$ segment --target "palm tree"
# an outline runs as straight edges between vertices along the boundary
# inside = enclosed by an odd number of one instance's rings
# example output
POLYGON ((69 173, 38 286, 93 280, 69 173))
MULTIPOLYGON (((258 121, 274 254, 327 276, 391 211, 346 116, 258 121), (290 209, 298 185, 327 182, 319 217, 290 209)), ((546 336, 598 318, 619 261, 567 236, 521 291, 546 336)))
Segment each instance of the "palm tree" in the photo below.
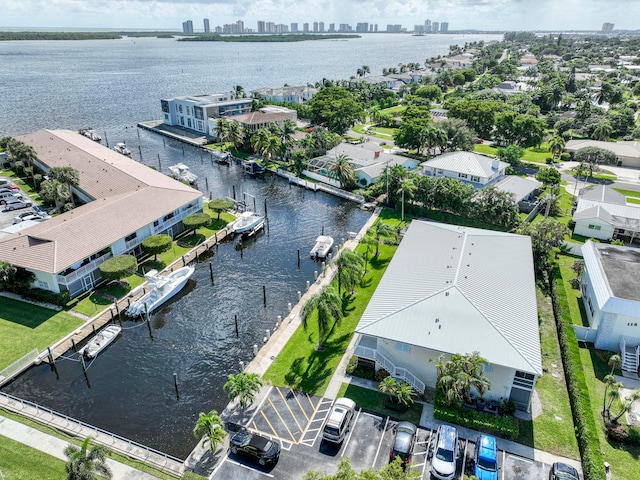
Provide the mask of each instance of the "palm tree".
POLYGON ((427 150, 427 159, 430 153, 434 151, 435 147, 439 147, 446 145, 448 140, 447 133, 443 130, 434 126, 430 126, 422 130, 420 134, 421 146, 425 146, 423 145, 426 144, 427 150))
POLYGON ((595 140, 603 141, 608 140, 613 131, 613 128, 609 122, 604 120, 597 123, 595 127, 593 132, 592 137, 595 140))
POLYGON ((70 199, 72 204, 74 204, 72 192, 72 187, 77 187, 79 183, 79 172, 75 169, 71 167, 52 167, 48 172, 48 176, 53 180, 57 180, 60 184, 64 186, 63 191, 68 193, 67 199, 70 199))
POLYGON ((229 121, 227 129, 227 141, 230 141, 233 145, 234 149, 237 151, 240 145, 242 144, 244 135, 243 134, 243 128, 238 122, 234 121, 229 121))
POLYGON ((262 128, 251 138, 253 150, 262 156, 266 165, 270 165, 272 163, 275 156, 281 149, 281 144, 279 138, 271 133, 266 129, 262 128))
POLYGON ((240 85, 236 85, 234 88, 234 89, 233 93, 236 99, 243 98, 247 97, 243 87, 240 85))
POLYGON ((367 232, 360 241, 359 243, 365 246, 363 277, 368 272, 367 268, 368 264, 370 251, 374 244, 377 244, 375 237, 371 233, 367 232))
POLYGON ((391 238, 395 237, 396 232, 391 226, 379 220, 375 223, 374 232, 376 244, 376 248, 374 256, 378 257, 379 253, 379 246, 383 239, 387 238, 391 238))
POLYGON ((623 415, 630 411, 634 403, 640 400, 640 390, 635 390, 630 397, 626 398, 622 405, 621 411, 613 418, 611 419, 611 423, 615 424, 623 415))
POLYGON ((296 127, 295 123, 292 120, 288 119, 283 122, 283 124, 278 129, 277 134, 280 140, 282 147, 282 155, 285 161, 287 161, 292 142, 296 127))
POLYGON ((560 135, 555 135, 549 142, 549 147, 553 155, 553 159, 560 157, 565 147, 566 143, 563 137, 559 136, 560 135))
POLYGON ((545 195, 542 196, 541 200, 544 205, 545 203, 545 218, 548 217, 549 213, 556 211, 559 198, 560 198, 559 187, 554 185, 545 195))
POLYGON ((442 390, 449 405, 454 404, 459 404, 464 401, 471 402, 471 389, 474 388, 481 397, 490 389, 490 384, 483 371, 483 364, 487 362, 480 357, 478 352, 474 352, 469 355, 454 354, 449 361, 445 361, 444 354, 440 356, 436 365, 436 369, 438 378, 436 386, 442 390))
POLYGON ((394 396, 396 396, 399 388, 399 382, 394 378, 390 376, 387 376, 379 383, 378 387, 380 392, 388 395, 390 401, 393 401, 394 396))
POLYGON ((235 375, 231 374, 228 376, 228 380, 223 387, 223 389, 228 395, 230 402, 239 399, 240 406, 244 409, 251 405, 255 400, 256 396, 263 384, 258 374, 242 372, 235 375))
POLYGON ((203 445, 207 442, 209 442, 211 452, 215 452, 218 446, 223 442, 226 432, 224 429, 224 424, 215 409, 206 414, 202 412, 199 413, 199 417, 193 430, 194 437, 203 437, 203 445))
POLYGON ((399 193, 401 193, 402 202, 401 207, 401 220, 404 221, 404 217, 405 197, 412 199, 414 195, 417 190, 417 187, 414 182, 412 178, 407 177, 401 180, 400 186, 399 193))
POLYGON ((417 395, 413 387, 409 384, 405 382, 399 382, 398 388, 396 392, 396 396, 398 403, 405 405, 403 406, 408 406, 414 403, 413 397, 417 395))
POLYGON ((608 393, 609 388, 614 387, 615 389, 616 381, 614 375, 611 374, 604 377, 603 381, 605 385, 605 389, 603 397, 603 408, 601 414, 605 418, 609 416, 609 412, 607 406, 607 400, 609 397, 609 391, 608 393))
POLYGON ((608 361, 608 365, 612 368, 611 369, 610 375, 613 375, 616 369, 620 369, 622 366, 622 360, 620 355, 618 354, 615 354, 611 355, 608 361))
POLYGON ((110 455, 110 451, 107 447, 100 445, 91 446, 94 437, 89 436, 85 438, 81 446, 70 445, 65 448, 64 453, 68 459, 65 468, 67 475, 67 480, 98 480, 103 477, 108 479, 112 478, 112 474, 106 463, 106 458, 110 455))
POLYGON ((231 123, 236 123, 224 118, 219 118, 216 122, 216 135, 219 141, 223 142, 230 141, 229 136, 229 128, 231 123))
POLYGON ((370 73, 370 67, 366 65, 363 65, 360 70, 361 70, 363 76, 367 77, 366 76, 367 73, 370 73))
POLYGON ((324 350, 323 341, 326 331, 329 325, 329 321, 332 319, 336 322, 340 321, 343 317, 340 297, 331 286, 326 287, 318 294, 313 295, 305 305, 302 312, 302 320, 303 326, 306 330, 309 321, 313 313, 317 310, 318 342, 316 349, 318 352, 324 350))
POLYGON ((345 290, 352 292, 355 286, 361 277, 364 265, 364 260, 362 256, 356 252, 349 250, 345 250, 333 261, 337 268, 338 290, 339 295, 341 292, 341 286, 344 286, 345 290))
POLYGON ((343 154, 338 154, 332 164, 328 168, 329 176, 340 182, 341 187, 347 189, 351 187, 355 184, 356 180, 355 172, 350 162, 351 159, 347 156, 343 154))

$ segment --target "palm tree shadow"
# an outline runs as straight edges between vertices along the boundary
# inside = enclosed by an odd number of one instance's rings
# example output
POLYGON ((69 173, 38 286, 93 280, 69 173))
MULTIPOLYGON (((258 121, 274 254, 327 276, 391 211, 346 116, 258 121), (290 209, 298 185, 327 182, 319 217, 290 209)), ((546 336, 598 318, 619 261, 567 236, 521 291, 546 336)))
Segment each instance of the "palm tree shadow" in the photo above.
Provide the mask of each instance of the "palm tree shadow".
POLYGON ((341 300, 342 300, 341 305, 341 310, 343 314, 347 314, 347 313, 355 310, 355 306, 350 306, 353 304, 354 300, 354 295, 348 294, 345 291, 342 295, 341 300))

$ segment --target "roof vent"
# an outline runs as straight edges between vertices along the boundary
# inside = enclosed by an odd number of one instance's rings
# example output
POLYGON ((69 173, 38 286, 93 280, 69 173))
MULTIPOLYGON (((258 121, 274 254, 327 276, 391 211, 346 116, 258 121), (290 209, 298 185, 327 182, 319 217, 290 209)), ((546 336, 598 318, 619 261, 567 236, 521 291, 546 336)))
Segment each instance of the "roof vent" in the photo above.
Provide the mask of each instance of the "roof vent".
POLYGON ((435 321, 435 323, 439 323, 439 318, 436 318, 435 321))
POLYGON ((441 329, 441 326, 443 325, 439 325, 438 328, 441 329))
POLYGON ((449 292, 447 292, 449 291, 445 292, 445 296, 449 296, 449 292))

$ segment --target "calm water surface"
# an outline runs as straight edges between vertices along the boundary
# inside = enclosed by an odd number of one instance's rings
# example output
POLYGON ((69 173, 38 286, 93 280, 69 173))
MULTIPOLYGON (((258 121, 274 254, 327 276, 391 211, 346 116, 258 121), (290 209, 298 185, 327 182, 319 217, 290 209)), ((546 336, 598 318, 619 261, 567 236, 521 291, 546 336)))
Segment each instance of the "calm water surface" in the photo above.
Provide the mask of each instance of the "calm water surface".
POLYGON ((125 321, 123 335, 89 367, 87 381, 78 362, 59 360, 57 377, 47 365, 32 368, 3 390, 185 459, 197 442, 191 432, 199 411, 222 410, 227 402, 222 387, 229 373, 235 373, 252 358, 252 345, 261 345, 266 329, 272 329, 279 314, 286 318, 288 302, 293 304, 320 266, 306 257, 322 227, 339 242, 350 231, 358 231, 369 216, 354 205, 325 194, 305 191, 278 179, 257 180, 244 177, 239 166, 218 166, 198 150, 135 128, 138 121, 160 118, 159 99, 163 97, 226 91, 240 84, 247 90, 266 86, 297 85, 326 78, 349 78, 360 65, 369 65, 373 75, 400 62, 423 62, 426 58, 447 53, 449 44, 500 38, 496 36, 453 36, 368 35, 360 39, 279 44, 186 43, 168 39, 126 39, 114 41, 0 42, 0 105, 5 113, 0 118, 0 136, 30 132, 42 128, 73 129, 91 126, 107 136, 111 144, 125 140, 135 159, 167 171, 167 166, 183 161, 200 177, 199 188, 214 198, 231 195, 233 188, 263 211, 266 199, 269 217, 268 230, 246 243, 241 255, 236 240, 222 244, 213 256, 197 266, 195 274, 180 296, 151 317, 152 339, 145 324, 125 321), (178 378, 180 398, 176 398, 173 382, 174 371, 178 378), (234 315, 238 316, 240 338, 235 337, 234 315), (215 285, 210 282, 209 261, 214 269, 215 285), (263 306, 262 285, 266 285, 267 305, 263 306), (297 250, 303 258, 298 269, 297 250))

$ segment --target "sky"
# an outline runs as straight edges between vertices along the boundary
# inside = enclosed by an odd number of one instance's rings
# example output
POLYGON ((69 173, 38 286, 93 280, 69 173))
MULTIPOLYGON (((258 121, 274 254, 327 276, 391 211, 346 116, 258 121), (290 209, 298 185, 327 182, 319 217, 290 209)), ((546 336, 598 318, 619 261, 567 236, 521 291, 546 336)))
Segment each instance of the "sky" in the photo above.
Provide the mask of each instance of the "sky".
POLYGON ((255 29, 258 20, 284 24, 323 21, 327 29, 329 23, 350 23, 354 28, 357 22, 377 23, 380 30, 385 30, 387 24, 400 24, 409 30, 428 19, 449 23, 449 29, 508 30, 600 30, 604 22, 615 23, 615 29, 626 30, 640 29, 640 0, 2 0, 0 12, 0 28, 91 28, 181 30, 183 20, 193 20, 195 32, 203 30, 203 18, 210 18, 211 28, 243 20, 246 28, 255 29))

